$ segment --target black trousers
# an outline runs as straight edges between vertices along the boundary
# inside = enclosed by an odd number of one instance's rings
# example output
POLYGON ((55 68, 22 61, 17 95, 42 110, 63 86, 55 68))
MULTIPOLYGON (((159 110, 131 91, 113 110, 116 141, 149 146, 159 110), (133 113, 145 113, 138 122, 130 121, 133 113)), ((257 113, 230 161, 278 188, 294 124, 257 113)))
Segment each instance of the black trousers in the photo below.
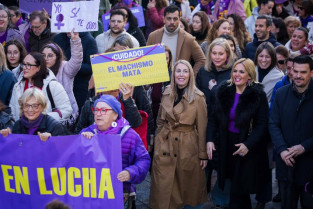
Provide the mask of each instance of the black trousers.
POLYGON ((313 209, 313 199, 312 195, 309 194, 304 191, 304 185, 300 186, 293 185, 288 182, 284 181, 280 181, 279 184, 280 191, 281 197, 281 209, 297 209, 297 207, 299 199, 300 199, 300 204, 302 209, 313 209))
POLYGON ((229 209, 252 209, 250 197, 250 194, 237 194, 231 193, 230 196, 229 209))

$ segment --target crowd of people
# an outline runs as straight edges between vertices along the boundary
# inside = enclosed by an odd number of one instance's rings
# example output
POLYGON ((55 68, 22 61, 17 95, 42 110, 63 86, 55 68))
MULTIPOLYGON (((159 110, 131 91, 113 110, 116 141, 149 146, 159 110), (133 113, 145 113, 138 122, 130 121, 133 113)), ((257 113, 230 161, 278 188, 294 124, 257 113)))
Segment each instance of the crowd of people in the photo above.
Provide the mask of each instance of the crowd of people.
MULTIPOLYGON (((4 138, 11 134, 23 134, 38 135, 41 141, 47 141, 52 136, 61 136, 79 134, 92 141, 94 135, 119 134, 121 138, 122 171, 116 176, 123 185, 125 208, 135 208, 136 185, 142 182, 150 170, 151 176, 150 209, 201 209, 208 200, 209 192, 216 209, 252 209, 250 194, 254 194, 257 202, 256 209, 263 209, 270 201, 281 202, 281 209, 297 209, 299 203, 302 209, 313 209, 313 126, 309 124, 313 117, 313 0, 174 0, 142 0, 138 2, 126 0, 101 0, 99 14, 110 13, 109 29, 105 32, 99 15, 99 31, 78 33, 73 30, 67 33, 52 33, 50 17, 45 9, 27 14, 20 11, 15 1, 0 3, 0 133, 4 138), (137 86, 121 82, 116 90, 96 93, 90 59, 91 55, 164 43, 169 82, 137 86), (138 27, 138 21, 130 9, 139 5, 143 7, 145 27, 138 27), (277 178, 279 192, 273 195, 272 178, 277 178), (211 177, 216 171, 217 177, 216 183, 211 186, 211 177), (276 169, 276 175, 272 177, 272 169, 276 169)), ((50 209, 71 207, 58 201, 53 201, 46 206, 50 209)))

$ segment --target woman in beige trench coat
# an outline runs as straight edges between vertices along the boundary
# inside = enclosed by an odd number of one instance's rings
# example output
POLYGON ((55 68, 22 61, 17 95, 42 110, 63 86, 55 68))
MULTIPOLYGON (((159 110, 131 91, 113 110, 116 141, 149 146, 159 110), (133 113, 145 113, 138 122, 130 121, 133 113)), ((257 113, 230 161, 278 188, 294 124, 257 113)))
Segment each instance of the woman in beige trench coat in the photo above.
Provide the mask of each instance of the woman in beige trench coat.
POLYGON ((196 88, 194 78, 193 70, 188 61, 180 60, 175 63, 174 70, 172 74, 171 85, 167 87, 163 95, 157 121, 157 128, 155 140, 155 147, 151 177, 150 207, 153 209, 170 209, 193 208, 202 208, 202 204, 207 201, 206 181, 204 169, 207 164, 207 158, 205 140, 206 142, 207 111, 204 94, 196 88))

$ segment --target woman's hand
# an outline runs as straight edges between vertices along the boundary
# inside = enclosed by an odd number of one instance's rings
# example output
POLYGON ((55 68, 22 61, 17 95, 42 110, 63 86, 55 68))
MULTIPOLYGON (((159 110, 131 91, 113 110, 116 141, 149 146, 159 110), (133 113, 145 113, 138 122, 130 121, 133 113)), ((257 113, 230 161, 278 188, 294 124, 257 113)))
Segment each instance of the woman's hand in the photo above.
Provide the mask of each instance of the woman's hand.
POLYGON ((235 144, 236 147, 239 147, 237 151, 232 154, 234 155, 238 154, 242 157, 244 157, 249 151, 247 147, 242 143, 238 144, 235 144))
POLYGON ((207 151, 208 159, 211 160, 212 160, 213 155, 213 151, 216 151, 215 146, 213 142, 207 142, 207 151))
POLYGON ((95 135, 91 132, 82 132, 81 135, 82 135, 88 139, 90 139, 95 135))
POLYGON ((8 137, 7 136, 12 133, 11 132, 10 128, 8 128, 0 130, 0 134, 4 137, 8 137))
POLYGON ((79 39, 79 33, 78 32, 74 32, 74 28, 73 28, 70 34, 71 34, 71 39, 73 40, 75 40, 79 39))
POLYGON ((208 161, 206 160, 200 160, 200 165, 202 170, 204 170, 206 168, 208 161))
POLYGON ((38 136, 40 137, 40 140, 44 142, 48 140, 49 137, 51 137, 51 133, 46 132, 42 133, 38 132, 38 136))
POLYGON ((127 83, 127 84, 124 83, 120 83, 119 88, 120 91, 123 95, 123 99, 124 101, 128 99, 130 96, 131 98, 134 88, 131 84, 127 83))
POLYGON ((212 78, 209 82, 209 90, 210 90, 216 85, 217 85, 216 81, 213 79, 212 78))
POLYGON ((147 6, 148 9, 150 9, 154 7, 155 7, 155 0, 150 0, 147 6))
POLYGON ((129 181, 130 179, 130 173, 126 170, 121 171, 117 176, 117 179, 122 182, 129 181))

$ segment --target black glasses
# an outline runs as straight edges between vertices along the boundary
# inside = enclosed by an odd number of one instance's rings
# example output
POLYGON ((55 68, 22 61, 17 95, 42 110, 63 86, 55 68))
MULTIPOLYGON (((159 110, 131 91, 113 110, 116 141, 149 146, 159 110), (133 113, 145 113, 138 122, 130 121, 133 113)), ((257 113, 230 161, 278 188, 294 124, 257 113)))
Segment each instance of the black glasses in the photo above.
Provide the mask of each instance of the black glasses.
POLYGON ((300 6, 299 8, 298 6, 299 10, 304 10, 304 8, 300 6))
POLYGON ((278 64, 282 65, 286 63, 286 60, 278 60, 278 62, 277 60, 278 64))
POLYGON ((34 64, 33 64, 25 63, 27 64, 23 63, 21 64, 21 68, 24 68, 29 69, 33 66, 38 66, 40 65, 34 64))

